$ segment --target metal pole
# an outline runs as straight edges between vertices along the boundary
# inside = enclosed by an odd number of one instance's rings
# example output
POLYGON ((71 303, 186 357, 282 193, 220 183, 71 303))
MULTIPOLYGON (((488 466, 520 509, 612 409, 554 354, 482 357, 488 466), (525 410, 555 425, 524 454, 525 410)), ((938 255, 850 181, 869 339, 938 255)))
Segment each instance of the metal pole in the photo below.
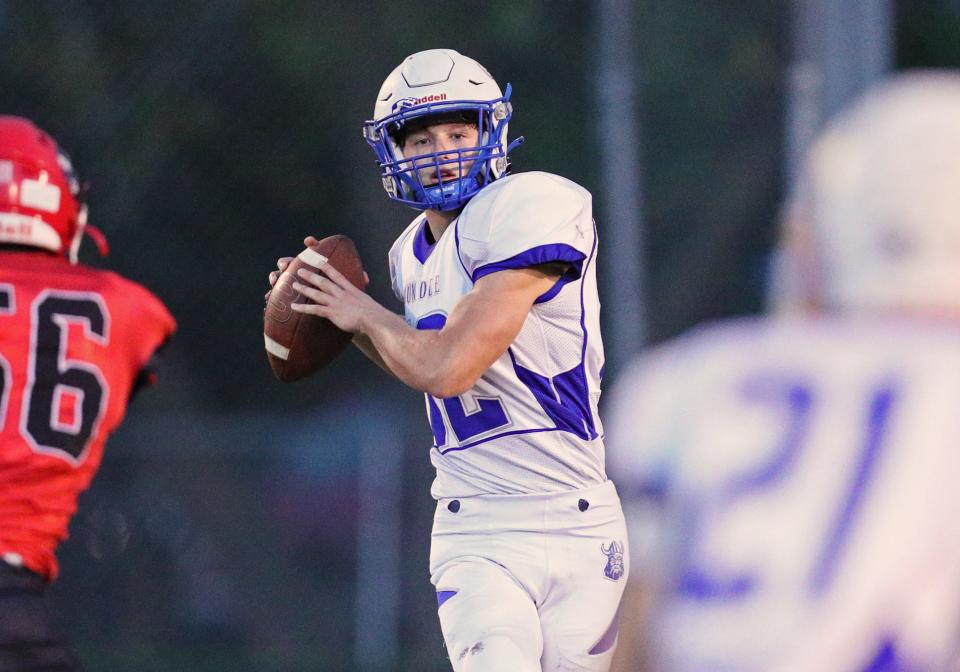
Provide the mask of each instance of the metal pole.
POLYGON ((884 76, 891 69, 893 60, 892 13, 892 0, 861 0, 855 3, 844 0, 795 0, 792 7, 793 60, 788 73, 788 94, 786 140, 786 172, 788 188, 792 191, 807 149, 811 141, 825 121, 853 100, 867 87, 884 76))
POLYGON ((360 452, 358 491, 359 503, 357 527, 357 545, 354 659, 358 669, 373 671, 394 669, 400 652, 399 635, 401 533, 402 525, 402 465, 403 447, 394 430, 397 424, 370 418, 357 438, 360 452))
MULTIPOLYGON (((855 99, 864 89, 883 77, 892 66, 892 0, 795 0, 791 6, 792 58, 787 74, 787 93, 784 166, 786 191, 788 199, 796 192, 809 146, 825 121, 855 99)), ((768 289, 769 307, 776 312, 791 311, 800 299, 799 269, 793 267, 795 260, 781 250, 775 250, 771 258, 770 285, 768 289)))
POLYGON ((629 0, 602 0, 598 4, 597 32, 595 42, 598 48, 598 71, 597 112, 602 170, 602 220, 598 220, 603 256, 600 294, 604 304, 604 340, 608 371, 617 372, 643 344, 646 336, 644 289, 642 198, 641 139, 638 110, 639 75, 634 53, 636 40, 633 30, 633 2, 629 0))

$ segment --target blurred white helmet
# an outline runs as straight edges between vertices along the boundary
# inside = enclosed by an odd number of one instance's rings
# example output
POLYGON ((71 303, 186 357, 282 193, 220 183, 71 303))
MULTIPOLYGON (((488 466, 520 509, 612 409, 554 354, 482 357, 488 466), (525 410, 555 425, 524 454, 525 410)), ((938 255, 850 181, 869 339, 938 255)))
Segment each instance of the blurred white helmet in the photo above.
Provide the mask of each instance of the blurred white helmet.
POLYGON ((508 172, 508 150, 523 140, 507 145, 507 126, 513 110, 509 101, 511 88, 508 83, 505 94, 487 70, 474 60, 450 49, 434 49, 416 53, 408 57, 385 80, 377 97, 373 119, 364 123, 364 137, 376 153, 385 190, 391 198, 417 209, 453 210, 461 207, 484 186, 508 172), (406 125, 429 118, 441 120, 458 119, 477 126, 479 138, 478 145, 473 148, 418 155, 417 167, 422 169, 424 160, 438 166, 473 161, 470 170, 457 179, 443 180, 434 185, 423 185, 411 157, 404 157, 398 141, 406 125))
POLYGON ((775 302, 780 309, 810 306, 851 311, 897 308, 942 312, 960 310, 960 73, 925 71, 898 75, 871 90, 827 126, 812 147, 799 185, 789 205, 778 271, 774 279, 775 302))

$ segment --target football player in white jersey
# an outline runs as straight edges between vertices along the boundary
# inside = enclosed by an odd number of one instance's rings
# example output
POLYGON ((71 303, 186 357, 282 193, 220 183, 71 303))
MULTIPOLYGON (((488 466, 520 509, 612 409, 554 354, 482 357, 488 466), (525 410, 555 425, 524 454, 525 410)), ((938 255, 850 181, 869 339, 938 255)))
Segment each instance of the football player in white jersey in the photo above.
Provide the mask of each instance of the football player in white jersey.
POLYGON ((655 654, 644 665, 631 658, 616 670, 780 672, 954 671, 960 633, 960 267, 960 74, 939 72, 901 74, 873 90, 830 124, 811 150, 803 179, 788 210, 779 283, 783 316, 730 321, 700 328, 641 356, 614 389, 610 420, 610 467, 623 493, 634 538, 654 539, 645 550, 635 547, 635 577, 658 577, 651 618, 644 636, 655 654), (633 526, 645 494, 659 502, 657 535, 633 526))
POLYGON ((609 668, 617 637, 617 611, 627 574, 626 528, 615 488, 605 475, 603 430, 597 411, 603 365, 596 273, 597 243, 590 193, 568 179, 542 172, 509 174, 507 135, 512 109, 509 84, 504 92, 481 64, 450 49, 436 49, 412 54, 388 76, 377 97, 373 119, 365 124, 364 135, 376 154, 388 196, 421 212, 393 244, 389 257, 393 289, 405 306, 402 317, 381 306, 330 268, 324 276, 304 272, 296 289, 315 302, 294 307, 333 320, 372 359, 409 386, 423 392, 434 443, 429 453, 437 471, 431 494, 437 501, 429 570, 437 593, 439 619, 451 662, 457 672, 605 671, 609 668))

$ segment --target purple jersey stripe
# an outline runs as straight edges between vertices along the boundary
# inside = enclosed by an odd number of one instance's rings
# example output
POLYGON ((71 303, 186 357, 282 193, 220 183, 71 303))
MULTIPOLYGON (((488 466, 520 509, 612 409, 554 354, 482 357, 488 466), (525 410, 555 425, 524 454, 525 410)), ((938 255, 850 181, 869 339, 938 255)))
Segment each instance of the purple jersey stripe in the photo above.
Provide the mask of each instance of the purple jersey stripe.
MULTIPOLYGON (((586 257, 584 253, 569 245, 556 243, 538 246, 527 250, 507 259, 487 264, 476 269, 471 276, 474 282, 486 275, 503 270, 520 269, 551 262, 565 262, 570 264, 570 268, 558 281, 558 286, 581 278, 583 262, 586 257)), ((559 291, 560 287, 556 286, 547 292, 551 297, 559 291)))
POLYGON ((436 243, 431 243, 427 241, 428 222, 425 217, 421 224, 416 230, 414 234, 413 245, 413 253, 417 260, 422 264, 426 263, 429 256, 436 246, 436 243))
POLYGON ((438 608, 444 604, 448 600, 456 595, 458 591, 446 590, 448 591, 437 591, 437 596, 438 608))

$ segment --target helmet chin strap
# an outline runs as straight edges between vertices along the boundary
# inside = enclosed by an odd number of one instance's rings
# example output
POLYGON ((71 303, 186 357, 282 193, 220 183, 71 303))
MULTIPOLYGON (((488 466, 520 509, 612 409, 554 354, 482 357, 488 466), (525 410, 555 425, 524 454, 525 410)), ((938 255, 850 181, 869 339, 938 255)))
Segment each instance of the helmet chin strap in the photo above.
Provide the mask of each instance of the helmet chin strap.
POLYGON ((507 150, 507 155, 513 150, 521 145, 525 143, 525 136, 519 136, 509 144, 507 150))
POLYGON ((78 261, 79 251, 83 237, 86 235, 90 237, 96 245, 100 257, 104 258, 109 255, 109 246, 106 237, 100 229, 87 223, 88 213, 87 205, 83 204, 80 208, 77 219, 77 230, 71 242, 68 258, 71 264, 76 264, 78 261))
POLYGON ((68 253, 68 258, 71 264, 76 264, 78 261, 79 248, 83 237, 84 230, 87 224, 88 210, 86 204, 81 204, 77 216, 77 227, 70 243, 70 247, 68 253))
POLYGON ((426 207, 433 210, 446 211, 456 210, 463 207, 464 203, 460 202, 459 196, 471 186, 477 180, 476 176, 471 177, 469 176, 445 182, 439 185, 423 188, 423 194, 431 204, 426 207), (450 201, 447 199, 453 197, 450 201))
POLYGON ((102 259, 108 256, 110 251, 105 234, 97 227, 89 224, 84 229, 84 233, 90 237, 96 246, 99 254, 102 259))

